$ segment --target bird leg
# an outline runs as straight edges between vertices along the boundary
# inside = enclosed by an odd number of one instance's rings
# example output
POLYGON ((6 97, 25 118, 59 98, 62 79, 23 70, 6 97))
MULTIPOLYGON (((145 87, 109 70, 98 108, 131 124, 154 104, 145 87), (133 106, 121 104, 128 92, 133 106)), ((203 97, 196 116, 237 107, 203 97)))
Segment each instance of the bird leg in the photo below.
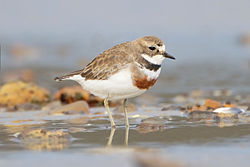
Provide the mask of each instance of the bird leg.
POLYGON ((106 111, 108 114, 110 120, 111 126, 111 128, 115 128, 115 124, 112 116, 109 109, 108 97, 104 99, 104 105, 106 109, 106 111))
POLYGON ((125 146, 128 146, 128 142, 129 130, 129 126, 126 126, 125 133, 125 137, 124 142, 125 146))
POLYGON ((127 111, 127 99, 124 99, 123 102, 123 109, 125 120, 125 126, 128 127, 129 127, 129 123, 127 111))
POLYGON ((110 135, 107 143, 106 146, 109 147, 112 145, 113 137, 115 132, 115 128, 111 127, 110 135))

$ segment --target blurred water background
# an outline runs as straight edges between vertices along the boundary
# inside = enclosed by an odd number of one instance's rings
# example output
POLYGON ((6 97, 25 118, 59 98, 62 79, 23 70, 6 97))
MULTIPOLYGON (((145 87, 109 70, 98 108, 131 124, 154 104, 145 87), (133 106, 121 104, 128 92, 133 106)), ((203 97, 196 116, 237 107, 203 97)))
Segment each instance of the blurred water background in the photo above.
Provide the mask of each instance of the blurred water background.
MULTIPOLYGON (((113 0, 109 1, 68 1, 64 0, 60 1, 36 1, 28 0, 15 2, 2 0, 0 8, 0 38, 2 50, 1 59, 2 57, 1 70, 4 71, 19 67, 28 67, 49 69, 64 68, 63 72, 82 68, 88 62, 104 50, 122 42, 133 40, 139 37, 147 35, 154 35, 162 39, 167 45, 167 51, 178 59, 173 62, 165 62, 160 81, 165 77, 180 78, 185 80, 172 86, 169 90, 179 91, 203 87, 222 86, 231 88, 236 86, 244 91, 249 90, 250 77, 249 72, 250 50, 249 45, 244 45, 243 37, 250 34, 250 11, 249 13, 250 2, 246 0, 234 1, 223 0, 201 1, 196 0, 186 1, 117 1, 113 0)), ((167 85, 159 84, 165 89, 167 85)))

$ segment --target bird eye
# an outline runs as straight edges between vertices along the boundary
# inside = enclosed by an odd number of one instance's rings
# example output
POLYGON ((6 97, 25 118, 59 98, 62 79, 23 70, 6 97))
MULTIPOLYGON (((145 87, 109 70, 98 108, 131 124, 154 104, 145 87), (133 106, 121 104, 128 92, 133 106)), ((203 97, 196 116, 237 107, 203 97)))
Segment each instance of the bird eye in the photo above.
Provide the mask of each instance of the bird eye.
POLYGON ((153 46, 150 46, 149 48, 150 50, 154 50, 157 49, 153 46))
POLYGON ((160 43, 156 45, 159 46, 159 47, 163 45, 160 43))

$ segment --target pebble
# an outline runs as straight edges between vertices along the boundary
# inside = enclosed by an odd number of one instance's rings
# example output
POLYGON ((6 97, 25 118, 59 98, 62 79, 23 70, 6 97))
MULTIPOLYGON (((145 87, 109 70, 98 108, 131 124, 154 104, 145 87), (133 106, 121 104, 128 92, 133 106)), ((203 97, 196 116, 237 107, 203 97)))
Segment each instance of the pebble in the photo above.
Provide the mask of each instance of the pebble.
POLYGON ((42 107, 42 110, 49 111, 53 110, 63 105, 61 103, 58 99, 57 101, 53 101, 49 103, 42 107))
POLYGON ((83 100, 88 101, 89 99, 90 93, 87 91, 81 88, 83 87, 79 86, 73 86, 71 87, 64 87, 60 89, 54 94, 54 98, 61 101, 61 102, 66 103, 70 103, 74 102, 78 100, 83 100))
POLYGON ((47 102, 49 99, 49 91, 36 85, 32 83, 27 83, 20 81, 15 81, 17 82, 13 82, 5 83, 0 89, 0 106, 13 106, 21 104, 30 103, 40 104, 43 103, 47 102))
POLYGON ((212 112, 217 113, 232 114, 238 114, 245 113, 245 110, 238 108, 224 107, 220 107, 222 108, 218 108, 212 112))
MULTIPOLYGON (((86 101, 89 105, 90 107, 103 106, 103 99, 100 98, 91 94, 87 91, 85 90, 80 86, 73 86, 69 87, 64 87, 60 89, 54 94, 54 98, 61 101, 62 103, 66 103, 67 104, 72 103, 76 101, 82 100, 86 101)), ((109 103, 110 107, 115 106, 114 103, 111 102, 109 103)))
POLYGON ((172 110, 177 111, 175 110, 180 111, 185 111, 186 108, 181 106, 173 105, 169 105, 164 107, 160 110, 163 111, 167 111, 171 110, 174 111, 172 110))
POLYGON ((54 115, 67 115, 78 114, 82 113, 89 114, 89 110, 87 102, 82 100, 83 101, 77 101, 73 103, 64 105, 57 108, 51 111, 49 114, 54 115))
POLYGON ((206 108, 210 108, 215 109, 220 107, 222 105, 217 101, 209 99, 206 99, 204 103, 204 105, 206 108))

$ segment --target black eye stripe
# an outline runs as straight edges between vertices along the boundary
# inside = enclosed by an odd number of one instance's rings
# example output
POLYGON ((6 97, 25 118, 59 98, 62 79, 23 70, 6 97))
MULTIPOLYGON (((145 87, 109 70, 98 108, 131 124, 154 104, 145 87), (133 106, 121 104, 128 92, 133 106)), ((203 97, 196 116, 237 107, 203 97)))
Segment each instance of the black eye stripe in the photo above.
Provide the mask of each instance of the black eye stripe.
POLYGON ((163 45, 159 43, 159 44, 156 45, 159 46, 159 47, 163 45))
POLYGON ((150 46, 149 49, 151 50, 155 50, 156 48, 152 46, 150 46))

